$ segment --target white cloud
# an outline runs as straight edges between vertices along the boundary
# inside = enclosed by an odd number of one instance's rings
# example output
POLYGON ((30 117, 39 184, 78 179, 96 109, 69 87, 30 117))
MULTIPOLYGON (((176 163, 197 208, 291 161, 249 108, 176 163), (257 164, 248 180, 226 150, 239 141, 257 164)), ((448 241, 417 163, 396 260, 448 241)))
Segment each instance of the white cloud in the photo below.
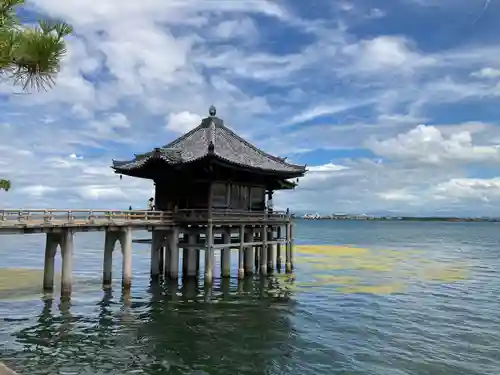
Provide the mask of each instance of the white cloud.
POLYGON ((378 155, 392 159, 401 160, 408 160, 417 163, 430 163, 434 164, 451 163, 476 162, 498 162, 500 159, 500 145, 474 145, 472 141, 472 137, 469 131, 464 130, 444 136, 440 130, 433 126, 420 125, 406 133, 397 135, 396 137, 380 141, 376 140, 372 140, 367 143, 368 147, 378 155))
POLYGON ((167 123, 166 128, 171 131, 179 133, 183 133, 187 132, 191 130, 197 126, 200 125, 202 117, 196 114, 191 113, 187 111, 181 111, 183 112, 173 113, 169 114, 167 118, 167 123))
POLYGON ((27 194, 33 197, 41 197, 47 194, 48 193, 55 192, 57 189, 53 187, 49 186, 41 185, 28 185, 20 188, 20 192, 23 193, 27 194))
POLYGON ((315 172, 333 172, 348 169, 348 167, 342 165, 338 165, 333 163, 327 163, 327 164, 316 166, 312 166, 308 168, 309 171, 314 173, 315 172))
POLYGON ((346 54, 356 58, 355 62, 356 69, 367 72, 371 72, 381 70, 390 70, 395 68, 401 71, 410 71, 419 67, 432 65, 436 62, 432 57, 428 57, 420 54, 412 50, 407 39, 402 37, 384 36, 380 36, 372 39, 364 40, 357 43, 346 46, 344 50, 346 54))
POLYGON ((87 185, 78 189, 78 192, 83 199, 96 200, 102 200, 119 199, 123 198, 127 199, 128 197, 126 193, 115 185, 87 185))
POLYGON ((82 160, 83 158, 83 156, 79 155, 81 156, 79 156, 74 153, 73 153, 68 156, 72 159, 82 160))
POLYGON ((124 114, 120 113, 111 113, 108 120, 110 126, 113 128, 130 128, 130 124, 127 118, 124 114))
POLYGON ((288 120, 285 124, 291 125, 306 122, 323 116, 330 115, 334 115, 339 113, 366 105, 374 100, 363 100, 361 101, 343 102, 333 105, 324 105, 316 106, 307 109, 297 114, 288 120))
POLYGON ((245 18, 241 19, 224 21, 218 24, 213 31, 212 35, 216 38, 225 39, 229 39, 242 38, 248 40, 252 40, 257 37, 258 33, 257 27, 254 22, 251 18, 245 18))
POLYGON ((419 197, 413 194, 409 193, 403 189, 398 189, 400 190, 389 190, 378 194, 382 199, 390 201, 412 202, 418 201, 419 197))
POLYGON ((465 199, 479 200, 487 202, 500 200, 500 178, 485 179, 469 178, 455 178, 439 184, 435 187, 434 191, 441 196, 445 196, 458 201, 465 199))
POLYGON ((486 67, 472 73, 471 74, 472 77, 483 78, 491 79, 492 78, 499 78, 500 76, 500 70, 489 67, 486 67))

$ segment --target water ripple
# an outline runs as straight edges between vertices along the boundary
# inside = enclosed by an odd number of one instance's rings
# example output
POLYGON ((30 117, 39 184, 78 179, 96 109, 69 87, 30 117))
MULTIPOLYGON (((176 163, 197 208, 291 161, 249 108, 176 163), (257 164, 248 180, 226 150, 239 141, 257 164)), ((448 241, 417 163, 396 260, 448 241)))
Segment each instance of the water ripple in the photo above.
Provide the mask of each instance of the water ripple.
POLYGON ((317 222, 300 221, 297 227, 297 243, 325 245, 349 243, 352 247, 297 248, 297 269, 295 277, 276 275, 265 281, 257 277, 243 281, 217 279, 212 289, 204 288, 202 282, 179 285, 170 283, 154 288, 148 287, 148 246, 137 244, 134 250, 134 284, 130 295, 122 296, 120 292, 120 256, 113 263, 114 292, 103 294, 100 289, 102 235, 93 233, 77 236, 75 258, 75 292, 71 301, 43 300, 39 296, 40 270, 43 266, 43 236, 2 237, 2 253, 5 268, 22 269, 23 282, 0 270, 0 357, 24 374, 248 374, 441 375, 497 375, 500 371, 500 302, 497 297, 500 286, 500 245, 495 224, 464 224, 317 222), (23 258, 19 259, 17 249, 23 249, 23 258))

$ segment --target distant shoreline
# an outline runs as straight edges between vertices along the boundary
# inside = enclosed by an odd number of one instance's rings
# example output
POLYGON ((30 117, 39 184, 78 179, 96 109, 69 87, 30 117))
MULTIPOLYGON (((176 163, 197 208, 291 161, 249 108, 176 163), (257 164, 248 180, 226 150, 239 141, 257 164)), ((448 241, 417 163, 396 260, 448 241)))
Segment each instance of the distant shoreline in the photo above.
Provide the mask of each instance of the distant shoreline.
POLYGON ((317 221, 329 220, 330 221, 403 221, 426 222, 500 222, 500 218, 470 218, 448 217, 353 217, 348 216, 346 217, 307 217, 295 216, 294 219, 317 221))

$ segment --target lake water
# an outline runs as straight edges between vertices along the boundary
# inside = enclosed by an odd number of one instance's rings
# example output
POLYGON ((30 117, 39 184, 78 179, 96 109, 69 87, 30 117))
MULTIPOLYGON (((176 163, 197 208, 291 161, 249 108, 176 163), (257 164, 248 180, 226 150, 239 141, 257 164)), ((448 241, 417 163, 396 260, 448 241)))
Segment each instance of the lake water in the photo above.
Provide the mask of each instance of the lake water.
MULTIPOLYGON (((130 296, 122 296, 119 285, 121 256, 118 250, 114 258, 114 290, 105 295, 100 289, 103 233, 76 234, 74 268, 76 280, 71 301, 44 300, 38 293, 43 265, 44 235, 0 236, 1 271, 0 276, 0 359, 24 375, 33 374, 256 374, 435 375, 498 375, 500 371, 500 228, 497 223, 436 223, 309 221, 298 220, 295 232, 297 245, 317 245, 297 247, 295 280, 281 274, 262 280, 257 277, 240 282, 234 278, 226 282, 216 279, 212 290, 204 289, 202 284, 149 286, 149 245, 134 244, 133 266, 134 278, 130 296)), ((237 252, 233 252, 232 275, 236 275, 237 252)), ((146 238, 148 233, 136 232, 134 238, 146 238)))

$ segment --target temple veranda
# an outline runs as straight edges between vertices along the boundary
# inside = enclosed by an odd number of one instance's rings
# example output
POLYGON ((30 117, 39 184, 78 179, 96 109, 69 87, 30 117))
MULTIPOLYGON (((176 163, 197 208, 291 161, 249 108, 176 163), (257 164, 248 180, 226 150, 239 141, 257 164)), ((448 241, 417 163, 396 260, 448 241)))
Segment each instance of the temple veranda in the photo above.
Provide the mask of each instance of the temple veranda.
POLYGON ((118 242, 123 253, 122 276, 122 288, 129 289, 132 282, 132 252, 133 230, 148 230, 151 234, 151 277, 153 281, 161 279, 194 278, 201 274, 201 256, 204 260, 203 272, 205 283, 211 284, 213 279, 214 252, 221 251, 221 278, 236 276, 243 278, 257 272, 264 276, 275 271, 292 272, 294 260, 293 241, 293 223, 291 214, 273 211, 272 200, 274 191, 295 188, 297 179, 306 173, 306 167, 287 163, 285 159, 267 154, 234 133, 218 118, 212 105, 209 116, 194 129, 168 144, 143 154, 137 154, 129 161, 113 161, 112 167, 117 174, 153 180, 155 188, 155 211, 83 210, 0 210, 0 234, 17 234, 46 233, 43 290, 51 293, 54 287, 54 260, 59 248, 62 260, 61 294, 70 294, 72 287, 73 240, 75 234, 91 231, 104 231, 102 287, 110 287, 112 278, 112 254, 118 242), (238 254, 237 270, 230 270, 232 254, 238 254))

